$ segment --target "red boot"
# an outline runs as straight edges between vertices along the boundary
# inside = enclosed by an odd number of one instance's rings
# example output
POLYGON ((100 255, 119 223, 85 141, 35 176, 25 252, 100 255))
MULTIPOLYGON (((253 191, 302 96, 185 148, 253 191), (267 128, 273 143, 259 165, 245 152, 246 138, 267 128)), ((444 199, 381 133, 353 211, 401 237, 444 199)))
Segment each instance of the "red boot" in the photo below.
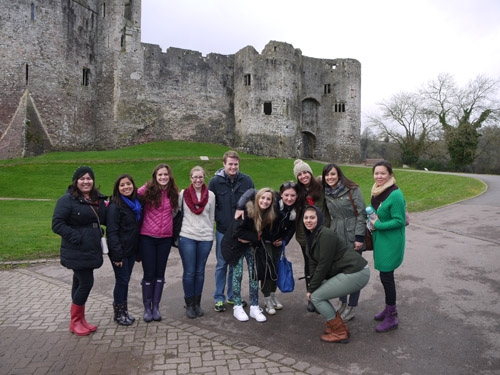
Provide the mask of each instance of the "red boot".
POLYGON ((90 332, 94 332, 97 330, 97 326, 91 324, 86 321, 85 314, 85 305, 83 305, 83 306, 82 325, 87 328, 90 332))
POLYGON ((79 336, 88 336, 91 332, 89 329, 85 327, 82 320, 84 313, 84 305, 77 305, 72 302, 71 309, 71 320, 69 330, 73 333, 79 336))

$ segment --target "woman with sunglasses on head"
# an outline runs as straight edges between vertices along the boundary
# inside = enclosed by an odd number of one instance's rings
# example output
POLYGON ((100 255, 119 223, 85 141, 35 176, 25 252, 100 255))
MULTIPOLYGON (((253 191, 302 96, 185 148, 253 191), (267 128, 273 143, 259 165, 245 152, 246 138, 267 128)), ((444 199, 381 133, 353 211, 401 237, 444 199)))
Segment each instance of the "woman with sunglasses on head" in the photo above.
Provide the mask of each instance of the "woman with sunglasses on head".
MULTIPOLYGON (((364 246, 364 238, 366 227, 366 213, 364 200, 359 186, 344 175, 340 167, 333 163, 325 166, 322 173, 322 182, 324 190, 325 204, 329 214, 325 218, 325 225, 333 229, 348 245, 361 254, 364 246)), ((349 295, 349 301, 347 301, 347 296, 340 297, 341 305, 337 311, 341 314, 342 320, 346 322, 354 319, 354 310, 358 303, 360 292, 359 290, 349 295)))
MULTIPOLYGON (((313 176, 312 170, 308 163, 306 163, 300 159, 296 159, 294 163, 293 173, 297 179, 298 207, 299 208, 298 217, 302 219, 302 214, 305 207, 315 205, 319 207, 324 207, 324 203, 323 188, 321 182, 313 176)), ((306 254, 306 240, 302 223, 302 220, 297 220, 296 231, 295 237, 301 248, 304 260, 304 277, 306 284, 306 288, 308 287, 310 282, 309 259, 306 254)), ((307 311, 312 312, 316 311, 314 306, 309 300, 307 306, 307 311)))
MULTIPOLYGON (((266 250, 271 258, 276 267, 278 259, 286 245, 291 241, 295 232, 297 213, 296 208, 297 196, 297 184, 292 181, 283 183, 280 187, 279 192, 275 192, 274 207, 276 218, 271 230, 262 233, 262 237, 266 250)), ((275 280, 268 278, 261 284, 261 290, 264 295, 265 301, 265 312, 271 315, 276 314, 276 310, 280 310, 284 307, 278 300, 276 296, 277 285, 275 280)), ((235 217, 236 218, 243 214, 243 210, 247 202, 253 200, 257 191, 254 189, 249 189, 239 200, 235 217)))
POLYGON ((178 246, 183 266, 183 274, 182 279, 187 317, 191 319, 203 316, 204 312, 200 305, 204 283, 206 263, 211 250, 214 238, 215 204, 215 194, 208 189, 205 183, 205 171, 201 166, 196 166, 191 169, 190 175, 191 183, 189 187, 181 191, 179 198, 179 205, 183 213, 182 225, 178 242, 178 246))
POLYGON ((115 277, 115 284, 113 295, 114 319, 119 325, 128 326, 134 323, 135 319, 129 314, 127 305, 129 285, 139 246, 139 240, 140 224, 142 220, 142 205, 138 198, 136 185, 132 177, 127 174, 121 174, 114 183, 113 194, 108 209, 107 227, 106 231, 109 250, 109 257, 111 261, 115 277))

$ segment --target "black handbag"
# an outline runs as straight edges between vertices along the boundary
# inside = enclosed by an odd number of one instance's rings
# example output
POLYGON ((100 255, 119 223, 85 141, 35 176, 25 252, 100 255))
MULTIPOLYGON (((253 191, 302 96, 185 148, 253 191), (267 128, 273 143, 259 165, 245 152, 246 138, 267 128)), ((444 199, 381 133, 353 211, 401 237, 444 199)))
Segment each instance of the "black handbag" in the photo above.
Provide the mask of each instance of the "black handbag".
POLYGON ((262 246, 257 246, 252 248, 253 261, 252 280, 260 281, 264 282, 269 279, 273 280, 277 280, 277 274, 276 269, 271 257, 265 247, 263 243, 262 246))

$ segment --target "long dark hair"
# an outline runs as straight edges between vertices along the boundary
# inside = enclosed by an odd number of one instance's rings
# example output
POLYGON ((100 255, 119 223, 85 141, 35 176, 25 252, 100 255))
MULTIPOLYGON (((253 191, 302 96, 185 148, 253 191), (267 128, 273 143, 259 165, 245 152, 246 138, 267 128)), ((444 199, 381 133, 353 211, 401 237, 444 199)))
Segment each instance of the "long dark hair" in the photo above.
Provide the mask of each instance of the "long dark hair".
POLYGON ((169 181, 166 189, 168 197, 170 201, 170 205, 174 211, 178 209, 179 204, 178 202, 179 192, 178 188, 175 184, 174 176, 171 169, 169 165, 165 163, 162 163, 156 166, 152 174, 152 178, 146 183, 146 187, 144 195, 144 199, 145 203, 149 204, 157 208, 161 205, 162 190, 160 185, 156 179, 157 174, 160 169, 165 168, 167 169, 169 176, 169 181))
POLYGON ((305 172, 310 174, 311 176, 309 187, 307 187, 298 180, 297 181, 297 192, 299 196, 305 205, 305 200, 308 195, 312 198, 315 203, 320 199, 323 189, 322 184, 309 172, 305 172))
POLYGON ((338 181, 339 181, 346 187, 350 189, 354 189, 359 187, 359 185, 354 182, 346 177, 339 166, 333 163, 330 163, 323 168, 322 177, 322 183, 324 188, 328 187, 328 184, 326 182, 325 177, 334 167, 338 175, 338 181))
POLYGON ((301 207, 305 204, 304 199, 305 198, 300 196, 298 189, 297 183, 293 181, 288 181, 283 183, 280 187, 278 195, 278 200, 282 199, 281 194, 285 191, 289 189, 293 189, 297 195, 296 201, 292 207, 292 208, 296 208, 301 207))
MULTIPOLYGON (((78 180, 76 180, 68 187, 70 195, 74 197, 75 198, 83 197, 83 193, 80 190, 77 185, 78 184, 78 180)), ((95 187, 95 182, 93 182, 93 186, 91 191, 89 195, 91 201, 97 201, 98 197, 99 197, 100 193, 99 189, 95 187)))
POLYGON ((125 202, 123 201, 121 193, 119 191, 119 186, 121 181, 125 178, 129 179, 133 186, 133 191, 131 197, 128 199, 134 200, 138 198, 137 191, 137 187, 131 175, 127 174, 121 174, 117 179, 114 184, 112 197, 112 201, 120 206, 125 206, 125 202))

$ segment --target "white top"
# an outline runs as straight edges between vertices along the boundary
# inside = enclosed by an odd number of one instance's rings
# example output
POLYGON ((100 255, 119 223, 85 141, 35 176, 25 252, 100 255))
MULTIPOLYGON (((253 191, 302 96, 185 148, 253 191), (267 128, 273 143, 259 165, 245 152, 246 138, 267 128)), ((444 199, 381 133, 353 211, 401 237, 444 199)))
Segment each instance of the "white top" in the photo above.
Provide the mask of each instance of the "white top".
MULTIPOLYGON (((214 237, 215 205, 215 196, 213 192, 209 190, 209 199, 202 213, 198 215, 194 214, 189 208, 183 198, 184 190, 182 190, 179 195, 179 206, 183 203, 183 218, 180 236, 199 241, 213 241, 214 237)), ((198 200, 202 194, 198 193, 198 200)))

